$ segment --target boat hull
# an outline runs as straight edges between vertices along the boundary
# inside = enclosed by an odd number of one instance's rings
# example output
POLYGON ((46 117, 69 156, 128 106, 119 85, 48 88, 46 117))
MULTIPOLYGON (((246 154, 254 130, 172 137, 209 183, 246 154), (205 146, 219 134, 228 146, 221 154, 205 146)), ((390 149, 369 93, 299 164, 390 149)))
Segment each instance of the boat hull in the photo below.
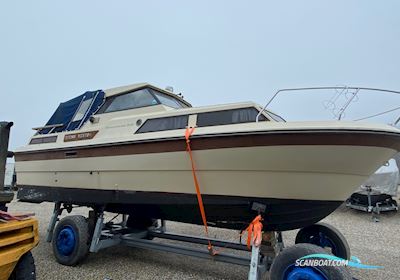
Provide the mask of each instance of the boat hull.
MULTIPOLYGON (((20 186, 18 196, 21 201, 33 202, 54 201, 61 201, 77 205, 91 206, 106 205, 105 211, 132 215, 141 218, 164 219, 194 224, 202 224, 201 217, 196 196, 192 194, 147 192, 118 191, 114 190, 97 190, 85 189, 20 186)), ((211 195, 203 195, 203 200, 209 225, 224 228, 241 230, 247 227, 257 214, 261 206, 264 219, 264 230, 271 231, 282 231, 300 228, 316 223, 328 215, 341 205, 342 201, 327 201, 261 198, 211 195)))
MULTIPOLYGON (((244 147, 194 151, 193 155, 202 194, 287 199, 343 201, 380 166, 395 153, 392 149, 377 147, 355 146, 306 146, 294 145, 292 146, 244 147)), ((16 162, 18 185, 24 185, 111 190, 193 194, 195 191, 190 161, 187 151, 175 152, 93 157, 29 161, 16 162)))
MULTIPOLYGON (((219 227, 232 228, 243 228, 258 214, 253 207, 255 202, 265 206, 265 228, 272 230, 287 230, 301 227, 317 222, 333 211, 380 166, 400 150, 400 134, 371 131, 331 131, 284 131, 240 133, 223 135, 203 135, 193 136, 191 143, 196 170, 204 200, 207 219, 219 227)), ((87 205, 102 204, 110 211, 192 223, 201 223, 195 191, 191 165, 184 138, 175 138, 91 146, 74 146, 53 150, 42 150, 16 153, 17 182, 20 187, 19 199, 33 202, 56 201, 87 205)))

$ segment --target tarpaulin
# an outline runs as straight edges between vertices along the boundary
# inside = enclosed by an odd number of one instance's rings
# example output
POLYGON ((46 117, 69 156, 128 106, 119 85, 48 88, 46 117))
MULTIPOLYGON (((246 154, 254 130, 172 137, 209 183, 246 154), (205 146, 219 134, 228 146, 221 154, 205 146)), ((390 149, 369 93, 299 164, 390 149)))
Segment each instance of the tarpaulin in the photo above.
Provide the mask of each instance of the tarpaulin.
POLYGON ((50 128, 41 130, 39 134, 47 134, 50 132, 58 132, 79 129, 87 120, 99 107, 103 103, 104 97, 104 93, 101 89, 96 91, 89 91, 68 101, 61 103, 60 104, 57 109, 49 120, 46 125, 51 125, 62 124, 63 126, 52 129, 50 128))
POLYGON ((398 189, 399 175, 399 170, 395 160, 391 158, 388 162, 388 164, 381 167, 372 175, 369 178, 359 189, 364 191, 366 186, 371 186, 373 190, 378 191, 384 194, 388 194, 392 196, 397 196, 398 189))

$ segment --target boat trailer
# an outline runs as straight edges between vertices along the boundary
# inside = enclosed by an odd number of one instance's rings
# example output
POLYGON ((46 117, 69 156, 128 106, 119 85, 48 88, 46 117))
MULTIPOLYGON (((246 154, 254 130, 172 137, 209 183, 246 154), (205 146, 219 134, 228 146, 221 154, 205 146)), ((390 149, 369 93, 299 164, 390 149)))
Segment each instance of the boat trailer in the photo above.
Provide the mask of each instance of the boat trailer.
MULTIPOLYGON (((121 245, 138 248, 156 250, 195 257, 244 266, 250 266, 248 279, 265 279, 269 269, 275 256, 283 247, 281 233, 268 232, 263 234, 263 241, 261 246, 251 246, 251 257, 239 256, 222 252, 212 256, 209 251, 205 249, 198 249, 180 245, 163 243, 153 241, 153 238, 168 240, 179 241, 184 243, 199 244, 207 245, 210 240, 213 246, 241 251, 250 251, 245 244, 182 234, 178 234, 167 231, 166 221, 162 220, 159 226, 150 227, 146 230, 139 230, 131 229, 126 226, 127 222, 127 215, 122 215, 122 221, 117 223, 105 223, 104 211, 100 209, 99 211, 89 211, 89 224, 96 219, 88 252, 95 253, 102 249, 117 245, 121 245)), ((47 232, 46 237, 46 242, 52 242, 55 229, 58 218, 64 210, 71 211, 73 207, 72 205, 63 205, 56 202, 47 232)))
POLYGON ((398 206, 397 201, 393 199, 391 195, 379 193, 373 191, 371 186, 367 186, 365 191, 353 193, 350 198, 346 200, 346 206, 352 209, 369 213, 371 213, 373 222, 379 222, 379 219, 381 212, 398 211, 398 206))
MULTIPOLYGON (((174 233, 167 230, 166 221, 160 219, 152 226, 146 229, 140 230, 128 227, 127 223, 128 219, 127 215, 122 214, 122 221, 113 222, 115 216, 110 222, 105 222, 104 207, 92 207, 87 218, 80 215, 69 215, 59 221, 59 217, 65 209, 70 214, 72 209, 81 206, 57 202, 54 207, 53 213, 47 230, 46 241, 52 243, 54 256, 60 264, 72 266, 80 262, 90 253, 95 253, 103 249, 117 245, 168 252, 178 254, 249 267, 248 280, 279 279, 270 276, 271 268, 278 259, 286 259, 284 246, 281 232, 263 232, 260 246, 251 243, 250 252, 247 245, 241 243, 174 233), (178 245, 176 241, 180 243, 206 245, 210 243, 214 246, 224 249, 230 249, 231 253, 221 252, 211 255, 209 250, 178 245), (236 255, 232 252, 248 252, 247 257, 243 254, 236 255), (166 241, 175 241, 173 242, 157 242, 154 238, 166 241)), ((294 249, 300 249, 293 261, 307 253, 327 253, 322 248, 321 242, 333 245, 332 252, 337 256, 350 260, 350 253, 347 242, 341 234, 331 226, 322 223, 313 225, 300 231, 296 239, 296 243, 303 243, 288 247, 294 249), (316 232, 319 237, 315 240, 316 232), (325 239, 321 239, 324 232, 325 239)), ((331 279, 326 277, 314 278, 316 272, 311 272, 295 268, 292 278, 281 278, 285 279, 331 279), (299 274, 305 277, 296 278, 299 274)), ((339 275, 349 275, 348 277, 335 279, 353 279, 347 271, 341 271, 339 275)), ((344 267, 325 267, 331 270, 344 270, 344 267)))
POLYGON ((393 211, 397 211, 398 207, 397 203, 390 195, 382 194, 378 194, 374 193, 371 187, 367 185, 366 191, 361 194, 357 197, 358 196, 353 196, 349 198, 346 202, 346 206, 353 209, 363 211, 369 213, 374 213, 379 215, 382 212, 393 211), (365 194, 366 193, 366 203, 358 197, 365 194), (373 199, 373 196, 379 196, 378 199, 373 199))

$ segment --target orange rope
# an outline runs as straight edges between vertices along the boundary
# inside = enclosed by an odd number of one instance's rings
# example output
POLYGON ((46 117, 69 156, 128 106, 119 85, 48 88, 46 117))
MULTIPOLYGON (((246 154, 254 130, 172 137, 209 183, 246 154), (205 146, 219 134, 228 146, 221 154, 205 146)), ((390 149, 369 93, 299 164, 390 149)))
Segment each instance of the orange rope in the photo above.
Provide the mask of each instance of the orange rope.
MULTIPOLYGON (((195 186, 196 190, 197 198, 202 219, 204 225, 207 238, 209 238, 208 233, 208 228, 207 224, 206 215, 203 202, 202 197, 200 190, 200 188, 196 174, 196 171, 194 162, 191 148, 190 143, 190 137, 193 133, 195 128, 193 127, 191 128, 187 128, 185 133, 185 137, 187 146, 187 151, 189 154, 191 162, 192 172, 195 186)), ((208 240, 208 249, 210 253, 210 254, 215 255, 216 253, 213 249, 213 247, 210 240, 208 240)))
MULTIPOLYGON (((208 249, 211 255, 216 255, 219 251, 215 251, 209 239, 207 222, 206 215, 198 181, 190 143, 190 138, 193 133, 195 129, 194 127, 188 127, 185 132, 185 136, 187 147, 187 151, 189 154, 191 163, 192 171, 193 178, 197 196, 197 198, 201 215, 205 230, 206 235, 208 240, 208 249)), ((247 246, 250 250, 251 242, 258 247, 261 243, 262 229, 263 226, 261 222, 263 218, 259 214, 249 225, 244 231, 248 231, 247 242, 247 246)), ((242 232, 240 235, 244 234, 242 232)))
POLYGON ((262 233, 263 224, 261 223, 262 219, 261 215, 257 215, 253 220, 246 229, 242 231, 241 236, 242 236, 244 231, 247 231, 248 235, 247 236, 247 246, 249 250, 252 244, 258 247, 261 243, 262 233))

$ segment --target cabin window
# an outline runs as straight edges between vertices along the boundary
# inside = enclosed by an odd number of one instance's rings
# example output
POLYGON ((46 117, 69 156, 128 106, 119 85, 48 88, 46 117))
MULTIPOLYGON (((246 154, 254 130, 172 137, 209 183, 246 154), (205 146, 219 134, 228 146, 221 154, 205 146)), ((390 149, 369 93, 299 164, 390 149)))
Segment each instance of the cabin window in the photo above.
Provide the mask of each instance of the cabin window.
POLYGON ((161 103, 165 105, 176 109, 186 107, 184 105, 174 98, 165 94, 160 93, 156 91, 152 90, 152 92, 158 99, 161 103))
POLYGON ((29 144, 38 144, 49 143, 53 143, 57 141, 57 136, 51 136, 47 137, 33 138, 31 139, 29 144))
POLYGON ((146 120, 146 122, 138 129, 137 133, 153 132, 169 130, 182 129, 186 128, 188 124, 188 115, 183 115, 185 116, 179 116, 160 118, 146 120))
POLYGON ((98 113, 105 113, 118 111, 137 108, 150 106, 154 105, 158 105, 159 103, 155 97, 150 93, 148 89, 143 89, 132 92, 111 97, 107 99, 105 103, 99 111, 98 113))
MULTIPOLYGON (((244 108, 229 110, 200 113, 197 116, 197 127, 211 126, 222 125, 235 124, 242 123, 255 122, 256 116, 260 112, 256 109, 252 107, 250 108, 244 108)), ((259 120, 263 121, 267 120, 264 115, 260 115, 259 120)))
POLYGON ((72 122, 79 121, 84 118, 85 115, 92 102, 93 98, 91 98, 84 101, 80 104, 80 106, 73 119, 72 122))

